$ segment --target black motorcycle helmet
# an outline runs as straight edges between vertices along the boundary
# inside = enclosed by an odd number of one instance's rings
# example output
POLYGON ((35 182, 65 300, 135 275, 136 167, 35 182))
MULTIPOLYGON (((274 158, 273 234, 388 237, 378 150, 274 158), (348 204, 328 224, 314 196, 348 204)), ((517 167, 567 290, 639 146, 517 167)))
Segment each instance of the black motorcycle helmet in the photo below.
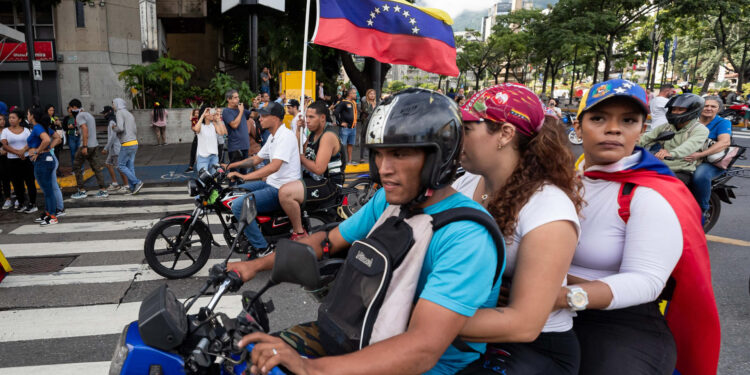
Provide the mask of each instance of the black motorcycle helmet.
MULTIPOLYGON (((445 187, 452 182, 459 163, 460 150, 462 146, 461 117, 457 104, 448 97, 431 90, 416 88, 410 88, 392 95, 375 108, 369 120, 366 132, 366 147, 371 149, 379 148, 419 147, 427 149, 425 162, 420 179, 420 193, 413 203, 420 203, 427 199, 427 192, 445 187)), ((369 157, 371 177, 373 181, 380 183, 379 173, 375 161, 375 153, 371 152, 369 157)))
POLYGON ((667 111, 666 116, 668 123, 677 126, 688 122, 698 118, 704 107, 705 102, 703 98, 695 94, 689 93, 673 96, 668 102, 665 107, 667 111), (687 111, 681 114, 675 114, 671 112, 674 107, 682 107, 687 109, 687 111))

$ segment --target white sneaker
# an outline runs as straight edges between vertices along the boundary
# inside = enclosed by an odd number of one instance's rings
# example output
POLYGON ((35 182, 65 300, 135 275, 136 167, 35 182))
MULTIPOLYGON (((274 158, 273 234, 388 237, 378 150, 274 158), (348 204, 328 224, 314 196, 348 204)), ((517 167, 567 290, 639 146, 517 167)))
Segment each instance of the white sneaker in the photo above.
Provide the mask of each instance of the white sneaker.
POLYGON ((54 217, 48 216, 46 216, 42 222, 39 224, 42 226, 46 226, 51 225, 58 224, 58 219, 54 217))
POLYGON ((11 208, 13 205, 12 201, 10 199, 6 199, 2 207, 3 210, 11 208))
POLYGON ((72 199, 82 199, 87 197, 87 192, 84 190, 80 190, 76 193, 75 193, 72 195, 71 196, 72 199))
POLYGON ((111 183, 107 189, 108 191, 113 193, 121 190, 122 188, 123 187, 116 183, 111 183))
POLYGON ((21 212, 23 212, 29 214, 36 212, 38 212, 38 208, 34 205, 29 205, 26 209, 21 212))

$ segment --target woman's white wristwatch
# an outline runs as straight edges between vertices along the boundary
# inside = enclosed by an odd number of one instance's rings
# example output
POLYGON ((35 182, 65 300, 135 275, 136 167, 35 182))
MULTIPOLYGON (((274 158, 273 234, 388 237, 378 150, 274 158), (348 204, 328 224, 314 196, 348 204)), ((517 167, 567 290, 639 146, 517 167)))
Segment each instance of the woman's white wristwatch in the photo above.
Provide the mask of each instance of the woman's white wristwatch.
POLYGON ((580 311, 585 310, 589 302, 587 294, 585 290, 579 287, 570 287, 568 292, 566 296, 568 305, 571 311, 580 311))

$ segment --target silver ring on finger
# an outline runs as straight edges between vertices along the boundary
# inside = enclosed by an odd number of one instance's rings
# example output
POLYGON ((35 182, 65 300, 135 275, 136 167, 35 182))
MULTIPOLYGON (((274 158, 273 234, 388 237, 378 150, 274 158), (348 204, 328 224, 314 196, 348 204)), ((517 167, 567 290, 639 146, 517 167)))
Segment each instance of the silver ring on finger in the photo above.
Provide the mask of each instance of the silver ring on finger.
POLYGON ((276 349, 274 348, 272 348, 272 351, 274 356, 277 355, 278 355, 278 353, 276 349))

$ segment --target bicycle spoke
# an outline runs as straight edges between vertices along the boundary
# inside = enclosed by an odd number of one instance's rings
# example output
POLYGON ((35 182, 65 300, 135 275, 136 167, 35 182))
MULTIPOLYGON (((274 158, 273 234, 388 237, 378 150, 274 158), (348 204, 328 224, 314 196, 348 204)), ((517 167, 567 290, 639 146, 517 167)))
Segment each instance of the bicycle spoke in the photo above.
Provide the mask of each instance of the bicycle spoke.
POLYGON ((176 255, 173 263, 170 269, 173 270, 174 270, 177 264, 179 258, 182 253, 177 253, 177 255, 176 255))
POLYGON ((174 248, 175 245, 174 242, 170 241, 170 240, 162 231, 160 234, 169 245, 172 248, 174 248))
POLYGON ((195 263, 196 261, 195 257, 194 259, 193 257, 189 252, 185 252, 185 255, 195 263))
POLYGON ((155 257, 156 256, 159 256, 172 254, 176 253, 172 250, 163 250, 165 251, 154 252, 155 257))

